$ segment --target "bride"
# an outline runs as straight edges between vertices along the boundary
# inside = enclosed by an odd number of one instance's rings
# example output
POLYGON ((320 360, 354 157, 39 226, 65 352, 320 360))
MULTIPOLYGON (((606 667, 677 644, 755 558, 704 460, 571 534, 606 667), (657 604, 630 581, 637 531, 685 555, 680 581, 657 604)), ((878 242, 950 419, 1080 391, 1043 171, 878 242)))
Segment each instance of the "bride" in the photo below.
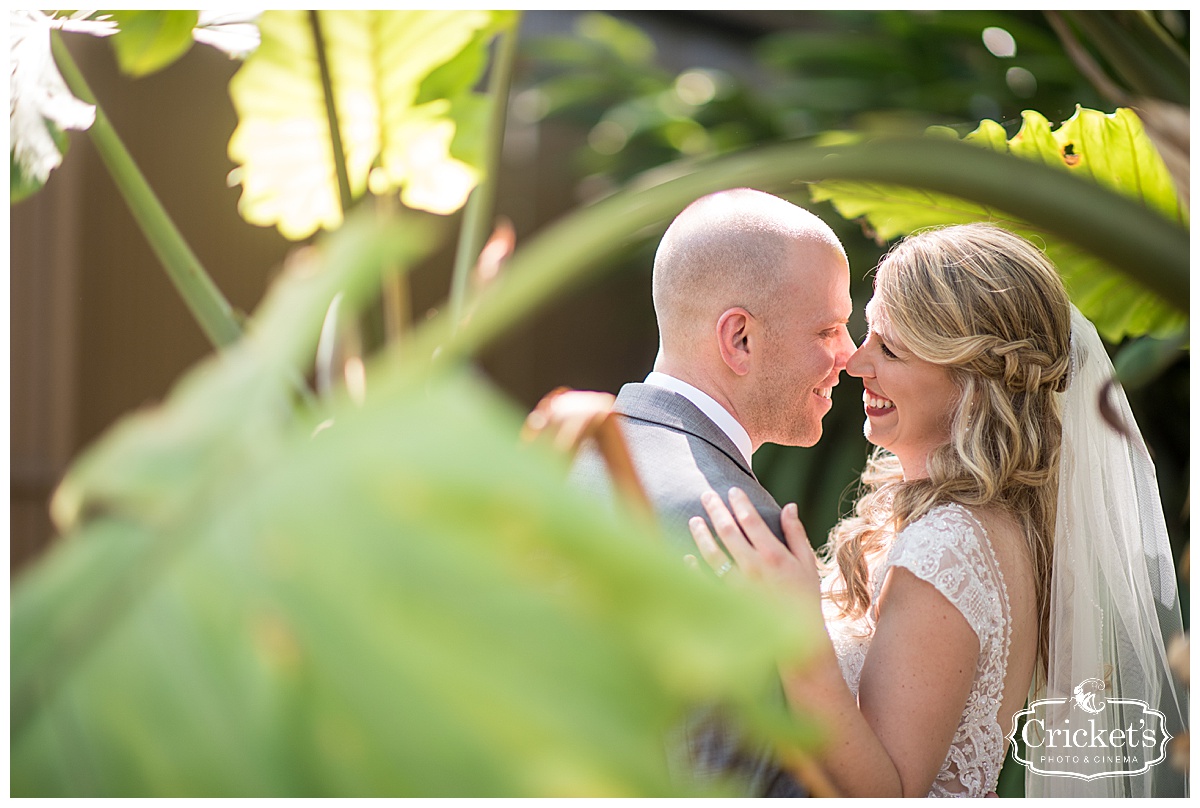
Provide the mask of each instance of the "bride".
MULTIPOLYGON (((797 609, 822 610, 828 633, 814 657, 781 671, 789 702, 798 712, 818 718, 829 733, 816 761, 840 792, 853 796, 983 796, 993 791, 1020 723, 1028 795, 1152 795, 1172 773, 1161 755, 1168 736, 1186 724, 1186 696, 1170 676, 1163 645, 1182 629, 1171 554, 1151 463, 1135 426, 1128 438, 1101 421, 1096 402, 1113 369, 1093 326, 1072 307, 1056 270, 1031 243, 991 224, 932 229, 904 241, 880 263, 867 313, 869 335, 845 369, 864 383, 865 435, 874 446, 854 513, 835 526, 821 563, 814 556, 793 504, 783 510, 782 523, 790 551, 776 540, 739 490, 730 491, 731 513, 711 491, 704 502, 724 551, 699 517, 689 524, 701 554, 714 569, 777 585, 793 595, 797 609), (1099 689, 1072 709, 1069 698, 1081 687, 1099 689), (1079 755, 1097 736, 1105 754, 1079 755), (1144 737, 1123 730, 1140 720, 1144 737), (1093 734, 1069 735, 1083 725, 1093 734)), ((1127 402, 1117 389, 1118 413, 1132 425, 1127 402)))

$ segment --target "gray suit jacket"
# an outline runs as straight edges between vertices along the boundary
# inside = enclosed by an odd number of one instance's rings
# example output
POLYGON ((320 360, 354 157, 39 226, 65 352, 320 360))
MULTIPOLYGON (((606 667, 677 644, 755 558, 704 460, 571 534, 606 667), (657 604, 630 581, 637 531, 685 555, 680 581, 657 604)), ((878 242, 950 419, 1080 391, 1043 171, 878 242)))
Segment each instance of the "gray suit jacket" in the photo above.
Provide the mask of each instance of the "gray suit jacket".
MULTIPOLYGON (((780 507, 756 478, 735 445, 722 430, 685 397, 654 385, 635 383, 622 386, 614 406, 639 477, 672 540, 679 543, 680 556, 697 551, 685 526, 691 516, 707 516, 699 497, 710 488, 727 500, 729 488, 735 486, 744 490, 773 531, 780 537, 780 507)), ((676 741, 684 748, 671 750, 684 760, 690 776, 700 780, 733 774, 746 784, 745 796, 806 796, 800 786, 771 759, 764 749, 749 748, 730 723, 721 719, 717 708, 701 710, 689 718, 676 741)), ((575 484, 611 498, 612 488, 603 461, 593 447, 584 446, 573 465, 571 477, 575 484)))

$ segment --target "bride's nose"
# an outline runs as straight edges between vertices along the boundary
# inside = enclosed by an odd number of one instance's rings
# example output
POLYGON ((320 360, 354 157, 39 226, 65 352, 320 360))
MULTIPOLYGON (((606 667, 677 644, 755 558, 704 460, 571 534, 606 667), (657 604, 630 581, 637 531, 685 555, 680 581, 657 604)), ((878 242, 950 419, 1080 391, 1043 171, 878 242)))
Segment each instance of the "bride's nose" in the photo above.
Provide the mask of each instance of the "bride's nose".
POLYGON ((865 347, 858 347, 847 361, 845 369, 848 375, 859 378, 864 378, 871 375, 871 364, 865 353, 865 347))

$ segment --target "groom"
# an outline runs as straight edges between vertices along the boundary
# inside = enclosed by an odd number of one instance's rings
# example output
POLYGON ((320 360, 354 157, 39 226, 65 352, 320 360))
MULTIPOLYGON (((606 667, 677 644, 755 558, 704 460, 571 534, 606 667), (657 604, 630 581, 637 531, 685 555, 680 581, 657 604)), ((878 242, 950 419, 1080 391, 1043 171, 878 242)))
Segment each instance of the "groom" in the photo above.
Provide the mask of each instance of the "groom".
MULTIPOLYGON (((833 230, 813 214, 778 197, 746 188, 707 195, 688 206, 670 225, 657 250, 653 271, 653 298, 661 345, 652 371, 643 382, 623 385, 614 405, 638 475, 658 513, 683 554, 696 552, 685 527, 690 516, 706 516, 699 497, 710 488, 724 496, 732 485, 741 488, 780 537, 780 507, 752 473, 751 456, 764 442, 811 447, 821 436, 821 420, 830 407, 830 395, 854 347, 846 326, 852 308, 847 257, 833 230)), ((735 775, 747 782, 747 796, 799 796, 803 790, 762 751, 740 748, 733 731, 708 715, 689 722, 685 740, 691 776, 735 775)), ((574 482, 599 493, 611 491, 602 462, 594 451, 584 449, 571 472, 574 482)))

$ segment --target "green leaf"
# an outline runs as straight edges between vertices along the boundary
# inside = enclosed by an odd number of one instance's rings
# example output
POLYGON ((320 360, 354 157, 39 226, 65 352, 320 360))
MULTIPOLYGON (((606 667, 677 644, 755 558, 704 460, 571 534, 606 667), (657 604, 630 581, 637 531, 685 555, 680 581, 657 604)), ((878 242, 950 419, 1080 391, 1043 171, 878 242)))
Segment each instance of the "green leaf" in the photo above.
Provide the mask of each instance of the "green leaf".
MULTIPOLYGON (((26 169, 17 158, 15 148, 10 150, 10 206, 14 205, 37 192, 44 186, 47 178, 40 178, 26 169)), ((69 147, 69 137, 51 121, 46 120, 44 125, 60 157, 65 157, 69 147)))
POLYGON ((669 796, 725 793, 720 783, 701 792, 668 777, 663 735, 690 705, 717 700, 743 712, 752 725, 801 737, 784 707, 755 707, 778 653, 798 648, 815 628, 777 619, 779 606, 697 575, 666 550, 666 538, 620 508, 605 507, 565 484, 565 459, 543 446, 517 444, 523 415, 478 379, 460 372, 416 377, 389 360, 371 364, 365 404, 341 396, 330 412, 296 413, 289 405, 284 371, 311 354, 325 304, 338 289, 360 308, 387 260, 416 263, 428 220, 372 225, 353 220, 275 285, 241 341, 188 374, 161 406, 132 417, 98 443, 64 483, 79 504, 62 543, 13 586, 11 627, 12 791, 25 796, 669 796))
POLYGON ((1190 331, 1183 331, 1166 339, 1157 339, 1146 337, 1130 341, 1123 345, 1113 360, 1116 372, 1121 385, 1128 393, 1145 387, 1156 379, 1169 367, 1180 358, 1180 350, 1188 350, 1190 331))
POLYGON ((688 703, 705 697, 744 698, 770 667, 769 651, 783 645, 771 611, 709 584, 650 543, 655 539, 564 486, 559 461, 515 445, 520 418, 479 384, 462 380, 385 394, 361 410, 341 409, 333 428, 310 439, 309 423, 291 433, 266 466, 244 468, 173 523, 154 531, 108 518, 94 522, 13 595, 13 647, 23 660, 14 673, 14 700, 33 699, 33 713, 12 737, 15 795, 168 796, 666 796, 680 793, 667 777, 661 746, 666 728, 688 703), (42 610, 61 614, 69 605, 99 637, 86 657, 68 656, 73 641, 42 610), (61 680, 48 695, 32 689, 51 677, 61 680), (113 595, 130 593, 116 611, 113 595))
MULTIPOLYGON (((474 130, 482 111, 483 97, 472 89, 486 63, 487 46, 494 33, 514 20, 511 11, 320 11, 320 18, 351 194, 356 199, 368 189, 379 195, 400 191, 402 201, 411 208, 446 214, 459 209, 479 179, 482 147, 474 130)), ((304 239, 320 228, 335 228, 342 220, 324 95, 308 11, 268 11, 260 18, 261 44, 232 79, 229 89, 240 121, 229 143, 229 156, 239 166, 232 175, 244 188, 238 209, 249 223, 276 226, 288 239, 304 239)))
POLYGON ((42 188, 44 184, 26 173, 16 159, 14 153, 10 151, 10 206, 16 204, 32 195, 42 188))
MULTIPOLYGON (((820 182, 811 188, 814 201, 830 200, 839 213, 848 218, 861 220, 882 243, 927 227, 986 220, 995 221, 1042 245, 1059 269, 1073 301, 1111 343, 1129 336, 1174 334, 1187 324, 1187 317, 1173 301, 1165 300, 1125 273, 1119 272, 1104 259, 1066 241, 1034 222, 1004 211, 945 194, 884 184, 820 182)), ((1025 111, 1021 130, 1008 140, 999 124, 987 120, 964 138, 965 142, 1079 176, 1133 199, 1186 228, 1189 216, 1175 189, 1166 167, 1132 109, 1119 109, 1112 115, 1081 108, 1056 130, 1037 112, 1025 111)), ((951 131, 940 127, 929 134, 944 137, 951 131)))
POLYGON ((599 43, 623 62, 648 67, 652 66, 657 51, 653 39, 636 26, 600 12, 590 12, 581 16, 576 26, 579 36, 586 40, 599 43))
POLYGON ((141 77, 165 68, 177 60, 189 50, 193 42, 192 33, 197 24, 199 15, 197 11, 156 11, 127 10, 110 12, 118 24, 119 31, 111 38, 121 72, 134 77, 141 77))

